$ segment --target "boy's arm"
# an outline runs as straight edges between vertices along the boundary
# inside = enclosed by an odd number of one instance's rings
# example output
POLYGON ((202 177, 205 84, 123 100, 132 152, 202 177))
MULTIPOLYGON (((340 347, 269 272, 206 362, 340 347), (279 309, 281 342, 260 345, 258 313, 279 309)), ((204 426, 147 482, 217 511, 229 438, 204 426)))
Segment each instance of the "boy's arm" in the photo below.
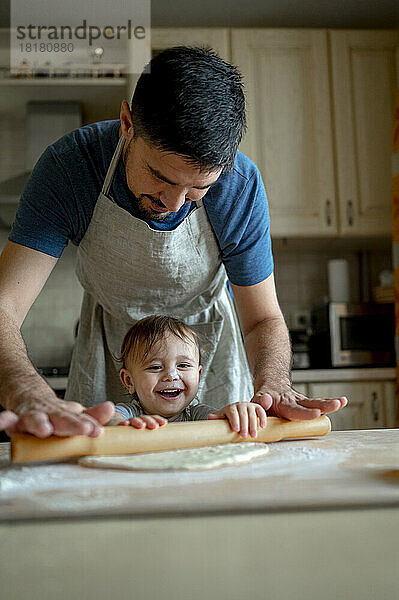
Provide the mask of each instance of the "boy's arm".
POLYGON ((126 420, 119 412, 115 411, 115 412, 111 418, 106 424, 108 426, 116 426, 122 423, 126 422, 126 420))
POLYGON ((192 420, 196 421, 197 420, 207 420, 209 414, 210 414, 215 412, 215 408, 205 404, 201 404, 193 405, 188 407, 192 420))
POLYGON ((133 399, 131 401, 117 404, 115 407, 115 414, 107 424, 112 426, 119 425, 129 425, 137 429, 155 429, 166 424, 167 420, 166 418, 158 415, 151 415, 145 414, 143 408, 137 400, 133 399))
POLYGON ((133 399, 130 401, 116 404, 115 407, 116 414, 116 418, 120 418, 118 422, 129 420, 129 419, 141 416, 144 412, 141 406, 136 400, 133 399))

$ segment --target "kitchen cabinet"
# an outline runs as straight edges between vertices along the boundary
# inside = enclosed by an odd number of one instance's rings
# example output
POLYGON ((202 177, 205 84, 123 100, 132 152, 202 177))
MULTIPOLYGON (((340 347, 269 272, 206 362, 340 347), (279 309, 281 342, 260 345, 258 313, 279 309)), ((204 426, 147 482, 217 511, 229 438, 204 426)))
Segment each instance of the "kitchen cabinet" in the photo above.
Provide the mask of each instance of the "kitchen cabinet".
POLYGON ((337 233, 337 218, 333 163, 333 149, 328 64, 327 32, 323 30, 246 29, 238 30, 232 29, 232 62, 238 66, 243 74, 246 91, 248 116, 248 131, 240 147, 243 152, 256 162, 261 172, 268 196, 271 216, 271 228, 274 236, 333 235, 337 233))
MULTIPOLYGON (((179 45, 194 46, 207 46, 212 48, 218 53, 220 57, 227 61, 230 61, 230 36, 228 28, 152 28, 151 33, 151 40, 152 56, 167 48, 179 45)), ((139 75, 135 74, 128 77, 128 84, 127 97, 131 100, 139 75)))
POLYGON ((332 84, 335 125, 337 179, 341 233, 348 235, 391 235, 392 226, 391 213, 391 151, 392 123, 396 90, 396 64, 399 48, 399 31, 330 31, 332 76, 332 84))
MULTIPOLYGON (((345 395, 348 399, 348 405, 342 410, 330 415, 333 430, 372 429, 396 426, 395 393, 395 383, 391 381, 357 381, 355 382, 332 382, 318 383, 308 382, 307 387, 307 393, 309 397, 338 397, 345 395)), ((296 390, 297 385, 293 384, 296 390)))
POLYGON ((397 427, 398 422, 397 419, 397 396, 396 391, 397 385, 395 381, 388 381, 384 383, 385 416, 386 427, 394 428, 397 427))
POLYGON ((306 396, 308 393, 308 387, 306 383, 293 383, 293 386, 296 391, 306 396))
POLYGON ((391 146, 393 103, 396 84, 395 66, 398 59, 399 31, 353 31, 244 29, 232 31, 232 59, 240 68, 245 78, 248 106, 248 132, 240 148, 259 165, 265 183, 270 205, 272 233, 277 236, 377 235, 391 235, 391 146))
POLYGON ((160 51, 170 47, 178 45, 199 46, 206 46, 210 47, 216 51, 223 60, 230 61, 230 31, 226 28, 152 28, 151 33, 151 46, 154 51, 160 51))

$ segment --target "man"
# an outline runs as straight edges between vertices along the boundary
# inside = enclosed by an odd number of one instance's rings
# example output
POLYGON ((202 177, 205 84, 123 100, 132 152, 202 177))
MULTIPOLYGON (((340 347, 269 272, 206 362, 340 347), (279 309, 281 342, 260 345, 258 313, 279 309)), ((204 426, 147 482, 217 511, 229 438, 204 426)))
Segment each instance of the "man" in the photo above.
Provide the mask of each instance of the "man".
POLYGON ((237 150, 245 127, 245 104, 239 72, 211 52, 200 48, 177 47, 161 53, 150 62, 150 73, 142 73, 134 94, 131 108, 123 101, 119 120, 92 124, 70 133, 47 149, 38 162, 22 197, 14 226, 0 260, 0 376, 1 402, 6 410, 0 417, 0 429, 29 432, 37 436, 85 434, 97 437, 114 412, 109 400, 118 401, 122 393, 116 357, 124 334, 131 324, 150 314, 165 314, 180 318, 196 330, 202 342, 204 373, 199 400, 217 407, 251 398, 271 414, 289 419, 311 419, 344 406, 347 399, 308 399, 292 390, 290 379, 290 347, 287 329, 276 298, 266 196, 260 174, 253 162, 237 150), (77 245, 77 275, 85 290, 78 335, 73 355, 65 402, 58 399, 29 362, 19 329, 28 311, 46 281, 69 239, 77 245), (238 319, 226 286, 226 272, 231 283, 238 319))

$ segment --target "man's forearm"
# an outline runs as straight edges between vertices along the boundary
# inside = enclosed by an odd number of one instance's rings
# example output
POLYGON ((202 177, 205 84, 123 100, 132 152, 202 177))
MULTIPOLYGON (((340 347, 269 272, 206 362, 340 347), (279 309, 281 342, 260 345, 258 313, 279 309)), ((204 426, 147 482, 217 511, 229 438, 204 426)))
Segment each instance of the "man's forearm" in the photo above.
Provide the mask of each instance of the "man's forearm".
POLYGON ((0 309, 0 329, 1 333, 0 340, 0 404, 5 408, 12 411, 20 402, 30 394, 48 397, 55 397, 54 393, 44 380, 36 371, 28 357, 24 342, 18 327, 13 321, 7 313, 0 309))
POLYGON ((245 337, 244 341, 249 364, 253 377, 254 381, 255 393, 260 387, 267 388, 270 392, 274 391, 279 392, 283 391, 291 386, 291 346, 288 331, 283 316, 267 319, 257 324, 245 337))

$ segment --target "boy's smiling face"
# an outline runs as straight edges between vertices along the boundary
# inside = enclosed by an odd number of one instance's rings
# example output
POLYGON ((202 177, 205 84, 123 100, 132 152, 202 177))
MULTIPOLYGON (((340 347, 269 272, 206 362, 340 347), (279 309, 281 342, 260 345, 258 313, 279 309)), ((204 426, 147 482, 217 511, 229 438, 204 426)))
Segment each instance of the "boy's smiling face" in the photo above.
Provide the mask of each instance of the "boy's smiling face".
POLYGON ((182 340, 170 332, 165 338, 157 342, 146 357, 128 355, 126 362, 126 369, 122 369, 120 373, 122 382, 131 394, 135 391, 146 414, 156 414, 172 420, 180 414, 196 395, 202 370, 199 364, 199 352, 194 340, 182 340))

